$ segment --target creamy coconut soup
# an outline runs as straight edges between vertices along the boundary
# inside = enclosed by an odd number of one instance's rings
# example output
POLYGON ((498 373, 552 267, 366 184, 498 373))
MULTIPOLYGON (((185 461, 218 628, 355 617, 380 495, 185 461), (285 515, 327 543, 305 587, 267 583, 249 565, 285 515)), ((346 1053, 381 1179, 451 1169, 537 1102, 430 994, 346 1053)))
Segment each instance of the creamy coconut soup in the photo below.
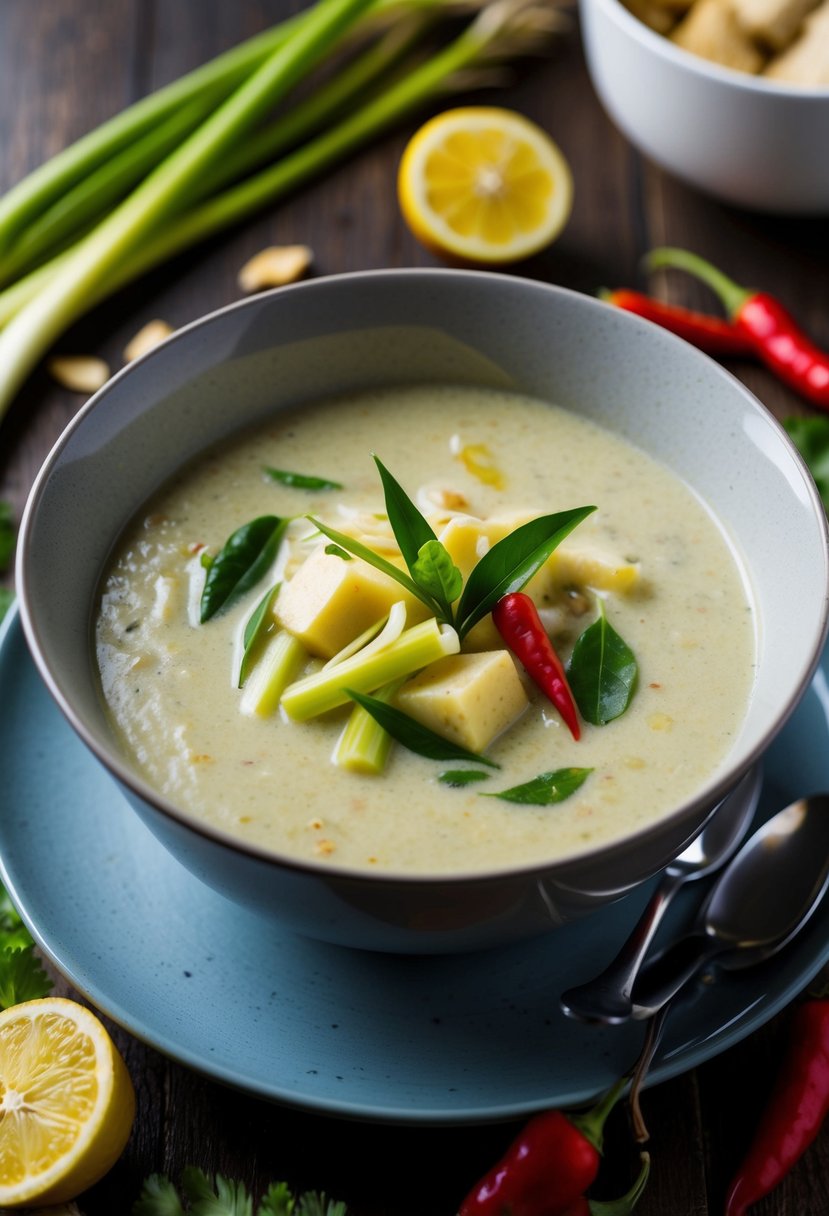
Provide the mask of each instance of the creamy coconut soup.
POLYGON ((264 429, 223 444, 181 472, 145 509, 123 537, 104 582, 95 632, 103 695, 125 752, 138 773, 179 807, 248 843, 322 864, 414 873, 469 871, 539 862, 628 835, 658 818, 700 786, 728 753, 750 697, 755 643, 753 614, 736 559, 712 515, 676 477, 626 442, 569 413, 517 395, 473 388, 420 386, 368 392, 278 416, 264 429), (578 740, 561 715, 561 702, 529 677, 536 662, 519 627, 500 634, 488 610, 468 629, 458 617, 458 579, 480 608, 477 564, 501 542, 505 570, 516 562, 516 531, 533 519, 596 505, 542 562, 523 590, 570 675, 578 740), (408 533, 387 503, 374 455, 432 531, 408 533), (360 557, 367 550, 401 572, 405 585, 360 557), (396 711, 394 739, 376 717, 384 705, 396 711), (449 750, 433 759, 410 749, 424 741, 449 750), (410 560, 423 557, 412 578, 401 553, 401 529, 410 560), (360 707, 344 688, 364 696, 360 707))

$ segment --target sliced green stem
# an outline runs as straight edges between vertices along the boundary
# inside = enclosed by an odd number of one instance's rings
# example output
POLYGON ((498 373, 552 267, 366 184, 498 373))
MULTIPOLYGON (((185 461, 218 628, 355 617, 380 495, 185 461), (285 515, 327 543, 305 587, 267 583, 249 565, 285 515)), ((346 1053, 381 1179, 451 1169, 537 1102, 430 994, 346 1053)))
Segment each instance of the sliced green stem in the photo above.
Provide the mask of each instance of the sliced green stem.
MULTIPOLYGON (((360 704, 355 706, 332 754, 334 764, 349 771, 372 775, 378 775, 384 771, 393 741, 387 731, 360 704)), ((404 680, 400 679, 389 683, 375 692, 375 699, 388 703, 395 696, 404 680)))
POLYGON ((36 266, 57 249, 82 235, 118 202, 190 132, 219 99, 213 92, 206 90, 199 98, 182 107, 86 176, 57 200, 21 233, 13 248, 0 261, 0 281, 9 282, 36 266))
POLYGON ((241 712, 247 715, 266 717, 276 712, 283 692, 295 680, 308 658, 307 652, 298 640, 286 631, 281 630, 271 637, 254 663, 245 683, 240 702, 241 712))
POLYGON ((301 13, 259 34, 128 107, 41 165, 0 198, 0 250, 8 249, 19 232, 57 198, 114 154, 164 120, 181 106, 207 92, 223 91, 226 95, 272 54, 307 17, 301 13))
POLYGON ((299 681, 284 691, 281 705, 293 720, 303 721, 348 703, 349 689, 368 694, 392 681, 410 674, 447 655, 458 653, 460 646, 456 631, 432 618, 405 631, 395 642, 365 658, 359 654, 317 674, 299 681))
POLYGON ((310 70, 345 32, 372 0, 321 0, 295 30, 235 92, 107 218, 76 249, 58 271, 48 290, 41 292, 12 319, 0 335, 0 416, 37 361, 60 333, 89 307, 89 301, 108 293, 107 283, 122 260, 134 252, 173 210, 192 181, 220 157, 310 70))
POLYGON ((199 198, 203 199, 275 158, 321 129, 340 114, 406 54, 433 23, 435 15, 434 10, 426 9, 403 20, 330 79, 263 130, 255 133, 220 162, 207 171, 199 183, 199 198))

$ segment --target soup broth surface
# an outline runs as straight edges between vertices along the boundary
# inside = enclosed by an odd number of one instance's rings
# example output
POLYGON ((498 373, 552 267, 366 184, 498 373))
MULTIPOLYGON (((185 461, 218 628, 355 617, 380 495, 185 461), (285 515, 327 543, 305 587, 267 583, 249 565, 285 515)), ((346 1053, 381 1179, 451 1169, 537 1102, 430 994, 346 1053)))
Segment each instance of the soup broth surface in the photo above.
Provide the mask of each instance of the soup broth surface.
POLYGON ((753 615, 738 562, 711 513, 677 477, 637 449, 584 419, 539 401, 499 391, 450 386, 418 386, 371 391, 277 415, 264 429, 226 442, 183 470, 141 513, 123 536, 105 577, 96 624, 96 647, 104 699, 127 758, 145 780, 194 817, 259 847, 322 864, 425 874, 483 870, 541 862, 624 837, 659 818, 707 780, 726 756, 743 718, 752 683, 755 643, 753 615), (372 453, 376 453, 426 515, 533 516, 590 504, 598 507, 566 541, 568 547, 597 546, 635 564, 641 576, 631 591, 572 592, 576 615, 564 616, 555 642, 565 660, 578 634, 595 619, 598 598, 603 599, 608 621, 634 652, 639 666, 638 687, 626 713, 602 727, 585 724, 576 742, 551 704, 528 680, 529 709, 486 750, 500 768, 475 785, 452 789, 437 778, 462 764, 433 762, 394 744, 383 775, 362 775, 336 768, 330 757, 350 710, 298 724, 279 712, 268 718, 242 715, 237 680, 241 633, 268 584, 267 578, 230 609, 199 625, 198 606, 205 575, 202 553, 216 554, 233 531, 263 513, 297 518, 271 578, 289 578, 308 547, 309 512, 341 530, 356 513, 375 519, 382 533, 384 504, 372 453), (552 806, 522 805, 487 796, 568 766, 593 770, 575 794, 552 806), (336 480, 342 490, 309 491, 276 483, 263 473, 268 466, 336 480))

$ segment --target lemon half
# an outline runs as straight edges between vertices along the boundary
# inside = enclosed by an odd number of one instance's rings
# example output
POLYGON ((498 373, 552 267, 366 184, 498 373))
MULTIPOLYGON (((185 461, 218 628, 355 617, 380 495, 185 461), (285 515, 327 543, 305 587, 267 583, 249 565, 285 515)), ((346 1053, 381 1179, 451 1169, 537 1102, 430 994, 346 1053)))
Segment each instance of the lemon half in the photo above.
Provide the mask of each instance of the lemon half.
POLYGON ((87 1008, 64 998, 50 997, 13 1006, 0 1013, 0 1208, 25 1206, 31 1203, 61 1203, 75 1197, 99 1180, 113 1165, 125 1147, 134 1119, 136 1097, 125 1065, 102 1023, 87 1008))
POLYGON ((422 125, 404 150, 398 174, 398 195, 402 213, 415 236, 434 252, 460 261, 490 265, 521 260, 543 249, 559 235, 571 213, 573 192, 572 178, 566 158, 546 132, 519 113, 499 107, 465 107, 443 112, 422 125))

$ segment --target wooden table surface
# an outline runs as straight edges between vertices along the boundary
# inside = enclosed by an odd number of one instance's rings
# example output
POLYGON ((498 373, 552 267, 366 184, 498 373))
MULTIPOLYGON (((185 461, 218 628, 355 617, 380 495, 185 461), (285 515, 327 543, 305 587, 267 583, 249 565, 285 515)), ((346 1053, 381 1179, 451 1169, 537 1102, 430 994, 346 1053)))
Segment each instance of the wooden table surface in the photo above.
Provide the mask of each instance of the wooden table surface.
MULTIPOLYGON (((319 1188, 348 1202, 350 1216, 451 1216, 468 1186, 499 1154, 519 1125, 440 1129, 355 1124, 280 1108, 218 1086, 114 1028, 139 1094, 137 1120, 127 1151, 112 1173, 80 1201, 85 1216, 113 1216, 130 1211, 144 1177, 157 1170, 177 1178, 188 1163, 244 1180, 258 1191, 270 1180, 283 1178, 299 1188, 319 1188)), ((668 177, 641 157, 612 126, 591 90, 576 24, 547 59, 522 66, 496 100, 536 118, 555 137, 572 165, 577 203, 561 240, 516 272, 591 293, 601 285, 640 285, 639 258, 650 247, 664 242, 689 247, 720 263, 735 279, 776 292, 790 304, 818 341, 829 347, 829 252, 824 221, 757 216, 721 205, 668 177)), ((2 0, 0 7, 0 189, 6 189, 36 165, 131 101, 288 13, 291 0, 29 0, 2 0)), ((100 354, 118 368, 125 343, 149 318, 164 317, 174 328, 237 298, 236 272, 247 257, 267 244, 309 243, 318 275, 368 268, 433 265, 433 259, 414 241, 400 218, 395 198, 395 168, 407 137, 417 124, 414 120, 276 208, 145 278, 85 318, 58 343, 61 351, 100 354)), ((782 1015, 745 1041, 692 1072, 648 1091, 645 1099, 654 1165, 651 1183, 638 1211, 644 1216, 703 1216, 722 1212, 725 1187, 744 1147, 786 1032, 782 1015)), ((33 375, 0 428, 0 493, 19 513, 40 461, 83 399, 57 387, 41 368, 33 375)), ((829 1211, 829 1132, 828 1128, 778 1192, 755 1208, 759 1216, 818 1216, 829 1211)), ((805 411, 801 404, 760 367, 736 362, 731 368, 778 417, 805 411)), ((621 1188, 626 1129, 621 1115, 610 1125, 611 1161, 602 1194, 621 1188)), ((710 303, 703 289, 678 276, 651 285, 663 296, 689 305, 710 303)))

